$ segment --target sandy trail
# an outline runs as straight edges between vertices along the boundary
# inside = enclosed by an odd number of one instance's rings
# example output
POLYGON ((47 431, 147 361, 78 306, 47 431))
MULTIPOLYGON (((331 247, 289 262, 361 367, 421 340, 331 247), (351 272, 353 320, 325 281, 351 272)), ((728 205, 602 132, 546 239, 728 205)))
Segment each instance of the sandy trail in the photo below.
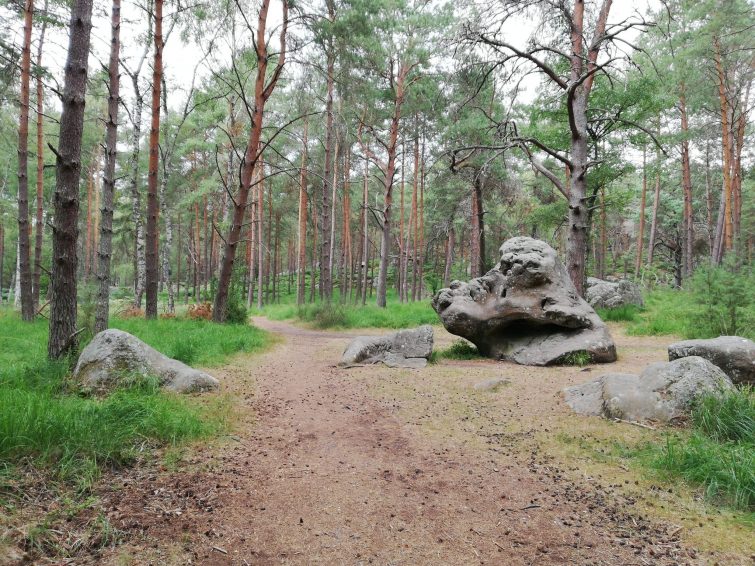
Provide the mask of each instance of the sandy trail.
MULTIPOLYGON (((231 439, 189 455, 176 473, 139 472, 103 494, 104 507, 113 525, 133 535, 129 543, 96 559, 105 562, 142 564, 450 564, 695 564, 695 551, 684 547, 668 526, 645 519, 633 509, 633 499, 586 479, 576 482, 539 446, 537 435, 570 419, 557 393, 565 385, 588 379, 591 373, 575 368, 530 368, 487 361, 445 362, 417 371, 370 367, 343 370, 333 367, 351 334, 306 330, 287 323, 256 319, 254 323, 281 336, 283 341, 264 355, 241 358, 217 373, 225 390, 237 398, 241 423, 231 439), (506 376, 512 383, 495 392, 476 392, 470 385, 493 376, 506 376)), ((662 349, 646 340, 623 338, 621 361, 611 370, 625 371, 662 357, 662 349)), ((448 343, 452 338, 441 329, 435 342, 448 343)))

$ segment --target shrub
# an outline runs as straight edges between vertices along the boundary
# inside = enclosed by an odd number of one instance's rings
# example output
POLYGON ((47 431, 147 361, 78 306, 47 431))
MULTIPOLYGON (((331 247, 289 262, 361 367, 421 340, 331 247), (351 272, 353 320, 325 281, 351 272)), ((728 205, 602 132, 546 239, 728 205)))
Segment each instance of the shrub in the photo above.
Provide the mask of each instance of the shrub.
POLYGON ((249 317, 249 311, 237 292, 231 292, 229 296, 226 312, 226 322, 232 324, 247 324, 249 317))
POLYGON ((145 318, 145 313, 143 309, 131 305, 122 311, 117 313, 118 318, 145 318))
POLYGON ((752 335, 755 331, 755 278, 751 266, 740 264, 734 254, 728 254, 720 266, 705 266, 698 269, 692 280, 692 295, 695 302, 702 307, 696 313, 693 326, 700 337, 713 337, 721 335, 752 335))
POLYGON ((205 303, 201 303, 189 305, 187 312, 187 316, 189 319, 200 320, 212 320, 212 305, 206 302, 205 303))
POLYGON ((328 328, 344 327, 347 326, 347 321, 345 309, 339 305, 322 303, 300 308, 298 314, 299 318, 307 322, 311 323, 314 327, 323 329, 328 328))

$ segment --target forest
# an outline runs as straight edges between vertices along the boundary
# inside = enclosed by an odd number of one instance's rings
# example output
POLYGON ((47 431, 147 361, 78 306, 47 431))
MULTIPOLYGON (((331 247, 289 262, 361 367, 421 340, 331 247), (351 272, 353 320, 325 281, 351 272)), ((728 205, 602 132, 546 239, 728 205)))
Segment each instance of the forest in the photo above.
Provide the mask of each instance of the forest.
POLYGON ((63 557, 105 563, 360 563, 575 563, 636 564, 732 563, 751 558, 755 484, 755 161, 752 112, 755 101, 755 8, 749 0, 218 0, 0 0, 0 564, 50 563, 63 557), (714 364, 713 389, 691 393, 682 414, 610 412, 618 392, 587 419, 569 399, 577 384, 604 371, 633 375, 675 356, 714 364), (356 328, 369 337, 431 325, 428 355, 384 359, 373 353, 332 367, 356 328), (173 368, 163 370, 191 381, 189 397, 157 370, 92 360, 105 332, 125 333, 173 368), (545 334, 571 337, 580 329, 605 330, 606 341, 560 350, 541 362, 527 363, 556 345, 545 334), (733 340, 724 354, 674 353, 687 340, 733 340), (330 491, 349 465, 363 471, 351 491, 330 491), (110 373, 92 389, 79 376, 103 362, 110 373), (360 517, 361 497, 367 510, 388 516, 385 533, 360 517), (507 508, 534 520, 517 531, 515 517, 492 521, 507 508), (446 454, 450 448, 470 460, 469 479, 446 454), (609 287, 625 294, 620 302, 592 298, 609 287), (267 490, 233 495, 237 479, 267 490), (498 468, 512 470, 506 479, 478 479, 498 468), (512 353, 524 336, 536 354, 512 353), (472 489, 487 483, 501 505, 472 489), (598 515, 579 501, 601 497, 598 515), (246 531, 243 509, 260 509, 246 531), (574 529, 585 544, 560 543, 574 529), (195 482, 218 484, 201 498, 195 482), (213 527, 212 508, 228 515, 213 527), (402 501, 399 481, 416 500, 402 501), (323 485, 341 510, 324 500, 323 485), (295 523, 310 534, 296 540, 295 523))

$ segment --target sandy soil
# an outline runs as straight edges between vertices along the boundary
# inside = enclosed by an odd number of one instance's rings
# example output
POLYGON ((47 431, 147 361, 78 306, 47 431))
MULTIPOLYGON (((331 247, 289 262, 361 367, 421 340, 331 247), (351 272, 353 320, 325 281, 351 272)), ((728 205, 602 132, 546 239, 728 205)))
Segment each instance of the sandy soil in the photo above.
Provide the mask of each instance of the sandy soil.
MULTIPOLYGON (((688 536, 694 525, 674 522, 685 510, 670 514, 648 512, 654 501, 659 508, 678 506, 677 495, 651 493, 643 499, 650 487, 622 476, 604 477, 568 451, 572 439, 584 441, 597 452, 604 430, 638 436, 649 431, 571 415, 559 397, 562 387, 588 379, 602 368, 531 368, 483 360, 464 362, 444 361, 419 371, 367 366, 342 370, 333 366, 352 334, 306 330, 290 324, 257 319, 255 324, 280 335, 283 340, 266 354, 238 358, 226 368, 213 371, 223 382, 223 389, 237 399, 238 425, 231 436, 208 447, 189 450, 176 470, 135 469, 102 489, 100 503, 112 526, 126 534, 126 543, 73 563, 122 564, 378 564, 382 565, 459 564, 638 564, 751 563, 753 548, 709 553, 688 536), (511 382, 493 391, 475 391, 473 384, 494 377, 505 377, 511 382)), ((621 356, 611 371, 637 371, 649 362, 664 359, 664 344, 654 339, 628 338, 615 328, 621 356)), ((454 338, 436 329, 436 343, 444 347, 454 338)))

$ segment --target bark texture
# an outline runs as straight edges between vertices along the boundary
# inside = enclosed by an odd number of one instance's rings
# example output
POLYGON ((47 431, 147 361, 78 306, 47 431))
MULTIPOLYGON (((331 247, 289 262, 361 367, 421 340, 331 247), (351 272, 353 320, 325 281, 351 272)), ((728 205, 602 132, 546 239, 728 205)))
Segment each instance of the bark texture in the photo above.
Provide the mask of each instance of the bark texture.
POLYGON ((102 190, 100 232, 98 251, 97 272, 98 290, 96 307, 94 332, 96 334, 108 328, 109 311, 110 270, 112 251, 112 229, 115 187, 115 168, 117 153, 118 112, 120 97, 119 59, 120 47, 120 0, 113 0, 111 12, 111 45, 108 71, 109 75, 109 85, 105 145, 105 164, 102 190))
POLYGON ((52 359, 61 358, 76 348, 77 298, 77 254, 79 199, 79 184, 81 172, 81 150, 88 69, 88 59, 91 29, 92 0, 74 0, 71 14, 69 44, 66 63, 60 123, 59 145, 56 155, 56 188, 54 196, 54 216, 51 287, 50 326, 48 346, 48 356, 52 359))

